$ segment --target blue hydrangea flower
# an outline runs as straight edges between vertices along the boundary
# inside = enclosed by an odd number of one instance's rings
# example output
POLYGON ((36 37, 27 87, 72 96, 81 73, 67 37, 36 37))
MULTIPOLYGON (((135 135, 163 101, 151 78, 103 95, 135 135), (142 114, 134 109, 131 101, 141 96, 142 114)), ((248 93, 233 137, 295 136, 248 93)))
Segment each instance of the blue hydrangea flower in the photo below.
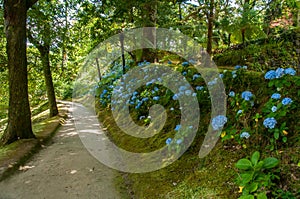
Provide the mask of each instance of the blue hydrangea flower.
POLYGON ((227 123, 227 117, 223 115, 219 115, 215 117, 212 119, 212 126, 214 130, 218 130, 222 128, 224 128, 222 127, 226 124, 224 123, 227 123))
POLYGON ((250 136, 251 135, 247 132, 243 132, 240 134, 240 138, 244 138, 248 139, 250 136))
POLYGON ((192 91, 190 90, 186 90, 185 93, 185 95, 190 96, 192 93, 192 91))
POLYGON ((157 101, 161 98, 159 96, 155 96, 154 95, 153 100, 157 101))
POLYGON ((142 99, 143 102, 148 101, 148 99, 150 98, 146 97, 142 99))
POLYGON ((186 90, 188 88, 185 86, 180 86, 179 89, 180 92, 182 92, 186 90))
POLYGON ((170 145, 170 144, 172 141, 171 137, 170 139, 169 137, 166 141, 166 144, 169 145, 170 145))
POLYGON ((135 108, 135 109, 139 109, 140 108, 142 104, 141 105, 140 103, 136 105, 135 108))
POLYGON ((174 94, 172 98, 174 100, 178 100, 179 98, 178 94, 174 94))
POLYGON ((172 111, 174 111, 174 108, 172 107, 169 109, 172 111))
POLYGON ((232 77, 235 78, 238 76, 234 73, 233 75, 232 73, 232 77))
POLYGON ((285 71, 284 69, 279 67, 279 68, 276 69, 276 78, 279 78, 283 76, 285 71))
POLYGON ((242 67, 239 65, 237 65, 233 68, 236 70, 240 69, 242 67))
POLYGON ((188 62, 194 65, 195 63, 196 65, 196 61, 192 59, 191 58, 188 62))
POLYGON ((172 64, 172 63, 169 59, 168 64, 172 64))
POLYGON ((293 102, 291 98, 286 97, 286 98, 283 99, 282 102, 283 105, 287 105, 292 103, 293 102))
POLYGON ((197 91, 202 90, 203 90, 204 87, 202 86, 197 86, 196 89, 197 91))
POLYGON ((131 100, 135 100, 136 98, 136 96, 132 96, 131 99, 131 100))
POLYGON ((102 94, 106 94, 108 92, 105 88, 102 92, 102 94))
POLYGON ((271 70, 267 72, 264 77, 265 79, 269 79, 269 80, 277 78, 276 77, 276 72, 273 70, 271 70))
POLYGON ((220 73, 222 74, 219 74, 219 77, 222 78, 224 77, 224 74, 220 73))
POLYGON ((215 85, 217 82, 217 78, 213 79, 213 80, 208 82, 207 84, 210 86, 215 85))
POLYGON ((246 70, 247 70, 247 66, 245 64, 242 68, 246 70))
POLYGON ((188 75, 187 74, 187 72, 185 71, 181 74, 184 76, 188 75))
POLYGON ((234 97, 235 96, 235 92, 234 91, 230 91, 228 95, 231 97, 234 97))
POLYGON ((181 125, 176 125, 175 129, 173 130, 178 131, 181 127, 181 125))
POLYGON ((281 98, 281 95, 279 93, 275 93, 273 94, 272 94, 271 98, 277 100, 281 98))
POLYGON ((277 110, 277 108, 278 107, 274 106, 271 108, 272 112, 276 112, 277 110))
POLYGON ((273 129, 277 123, 276 119, 273 117, 269 118, 266 118, 263 122, 263 124, 266 128, 273 129))
POLYGON ((290 75, 294 76, 296 74, 296 70, 295 70, 292 68, 286 68, 284 71, 284 73, 290 75))
POLYGON ((249 91, 244 91, 241 96, 242 96, 243 99, 247 101, 249 101, 253 96, 253 94, 249 91))
POLYGON ((182 139, 178 139, 176 142, 177 144, 181 144, 182 143, 182 139))
POLYGON ((189 62, 183 62, 182 65, 184 67, 188 66, 189 64, 189 62))
POLYGON ((241 114, 243 111, 244 110, 239 110, 238 109, 237 114, 241 114))
POLYGON ((146 86, 150 86, 152 84, 151 80, 150 82, 148 82, 147 81, 146 86))
POLYGON ((202 77, 198 74, 194 74, 193 76, 193 80, 198 79, 196 78, 202 77))

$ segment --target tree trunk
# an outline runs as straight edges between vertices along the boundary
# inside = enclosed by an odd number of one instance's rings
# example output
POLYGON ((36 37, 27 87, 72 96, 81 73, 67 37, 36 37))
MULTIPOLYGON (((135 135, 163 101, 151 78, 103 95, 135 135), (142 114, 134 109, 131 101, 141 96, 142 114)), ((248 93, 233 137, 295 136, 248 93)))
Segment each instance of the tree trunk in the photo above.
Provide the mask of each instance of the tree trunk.
POLYGON ((179 18, 180 22, 182 19, 182 12, 181 5, 181 1, 179 1, 178 4, 179 18))
POLYGON ((1 144, 5 145, 13 142, 19 139, 36 138, 32 130, 30 106, 28 96, 28 85, 27 68, 26 45, 26 27, 27 9, 36 2, 22 0, 4 0, 4 7, 5 31, 6 34, 7 44, 6 48, 8 59, 9 81, 9 99, 8 122, 7 127, 1 139, 1 144))
MULTIPOLYGON (((50 23, 45 23, 43 27, 44 28, 42 36, 43 45, 39 42, 39 38, 34 38, 32 33, 28 29, 28 38, 31 43, 37 48, 41 56, 42 65, 43 69, 44 77, 46 86, 46 90, 49 104, 50 117, 52 117, 58 115, 58 110, 56 102, 55 92, 53 84, 49 55, 50 51, 51 35, 50 36, 51 28, 50 23)), ((42 14, 41 11, 40 14, 42 14)))
POLYGON ((126 71, 125 70, 125 66, 126 62, 125 64, 126 59, 125 61, 124 48, 124 34, 122 31, 119 36, 121 48, 122 65, 122 70, 124 75, 126 71))
POLYGON ((210 7, 208 17, 208 25, 207 40, 208 38, 207 43, 207 53, 211 55, 212 53, 212 49, 213 33, 213 28, 214 12, 214 0, 211 0, 210 3, 210 7))
POLYGON ((245 33, 246 29, 244 27, 241 31, 242 37, 242 44, 244 48, 245 46, 245 33))
POLYGON ((68 29, 69 28, 68 25, 68 1, 66 0, 64 0, 65 6, 64 11, 65 17, 64 15, 65 19, 65 22, 64 20, 65 26, 63 30, 62 39, 62 59, 61 68, 62 74, 64 73, 64 69, 66 64, 67 64, 67 55, 66 44, 66 40, 68 29))
POLYGON ((45 79, 47 95, 49 104, 50 116, 51 117, 58 115, 58 109, 57 107, 55 94, 52 77, 50 66, 49 53, 49 47, 42 47, 45 48, 41 51, 40 51, 42 63, 43 65, 44 79, 45 79))
MULTIPOLYGON (((156 45, 156 31, 155 27, 156 23, 156 14, 157 6, 157 2, 156 0, 154 1, 145 2, 143 8, 144 8, 143 13, 144 11, 143 21, 144 19, 144 27, 154 27, 150 29, 144 29, 143 32, 143 37, 147 40, 143 42, 147 43, 148 42, 155 47, 156 45)), ((146 60, 153 63, 156 57, 156 49, 144 48, 142 50, 142 61, 146 60)), ((147 46, 145 43, 144 46, 147 46)))

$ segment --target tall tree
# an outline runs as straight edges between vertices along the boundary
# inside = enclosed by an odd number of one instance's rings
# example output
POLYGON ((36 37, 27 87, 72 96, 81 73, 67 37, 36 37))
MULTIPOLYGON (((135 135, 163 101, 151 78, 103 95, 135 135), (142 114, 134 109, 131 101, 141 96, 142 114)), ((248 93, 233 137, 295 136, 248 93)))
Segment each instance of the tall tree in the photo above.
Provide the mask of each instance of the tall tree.
POLYGON ((45 79, 47 95, 49 103, 50 117, 52 117, 56 115, 58 115, 58 111, 53 83, 51 71, 50 59, 49 54, 50 56, 51 36, 52 36, 51 31, 52 33, 51 27, 50 20, 51 22, 50 16, 48 16, 39 9, 38 8, 34 8, 30 14, 34 15, 30 17, 29 23, 32 27, 32 28, 28 28, 27 33, 29 40, 38 50, 41 56, 42 65, 43 67, 44 79, 45 79), (31 29, 35 30, 35 34, 32 33, 31 29), (36 27, 34 29, 33 26, 34 26, 36 27))
POLYGON ((31 138, 35 137, 32 131, 31 115, 28 97, 27 63, 26 50, 26 26, 27 12, 38 0, 4 0, 4 8, 5 30, 7 42, 7 47, 6 45, 8 59, 9 81, 9 99, 8 122, 7 127, 1 139, 1 144, 8 144, 19 139, 31 138))
POLYGON ((212 49, 213 35, 214 18, 215 1, 214 0, 210 0, 209 3, 209 8, 207 14, 207 28, 208 26, 207 35, 207 53, 210 54, 212 53, 212 49))

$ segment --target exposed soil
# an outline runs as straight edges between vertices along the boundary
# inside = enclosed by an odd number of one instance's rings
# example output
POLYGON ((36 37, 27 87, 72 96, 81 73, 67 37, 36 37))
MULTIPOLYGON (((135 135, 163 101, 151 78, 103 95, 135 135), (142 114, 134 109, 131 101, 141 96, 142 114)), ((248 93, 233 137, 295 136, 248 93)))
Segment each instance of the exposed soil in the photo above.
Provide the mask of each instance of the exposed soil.
POLYGON ((76 131, 71 113, 69 117, 59 130, 50 143, 46 146, 28 162, 24 166, 20 167, 18 172, 14 175, 0 183, 0 199, 13 199, 18 198, 27 199, 56 198, 54 199, 65 198, 81 198, 114 199, 121 198, 121 194, 115 187, 115 178, 119 176, 118 172, 109 168, 102 164, 92 156, 89 153, 83 145, 76 131))

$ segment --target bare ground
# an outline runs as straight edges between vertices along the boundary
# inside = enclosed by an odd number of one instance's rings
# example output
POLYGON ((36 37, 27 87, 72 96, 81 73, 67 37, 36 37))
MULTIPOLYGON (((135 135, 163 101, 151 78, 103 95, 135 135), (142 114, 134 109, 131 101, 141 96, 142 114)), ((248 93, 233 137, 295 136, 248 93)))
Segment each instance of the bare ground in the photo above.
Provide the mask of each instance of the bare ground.
POLYGON ((89 153, 83 145, 76 131, 71 113, 65 123, 58 131, 56 135, 48 145, 46 146, 28 162, 27 162, 25 166, 19 168, 19 171, 14 175, 0 183, 0 199, 13 199, 18 198, 27 199, 49 199, 53 198, 57 199, 80 198, 115 199, 122 197, 115 185, 115 178, 120 174, 117 172, 109 168, 102 164, 92 156, 89 153))

